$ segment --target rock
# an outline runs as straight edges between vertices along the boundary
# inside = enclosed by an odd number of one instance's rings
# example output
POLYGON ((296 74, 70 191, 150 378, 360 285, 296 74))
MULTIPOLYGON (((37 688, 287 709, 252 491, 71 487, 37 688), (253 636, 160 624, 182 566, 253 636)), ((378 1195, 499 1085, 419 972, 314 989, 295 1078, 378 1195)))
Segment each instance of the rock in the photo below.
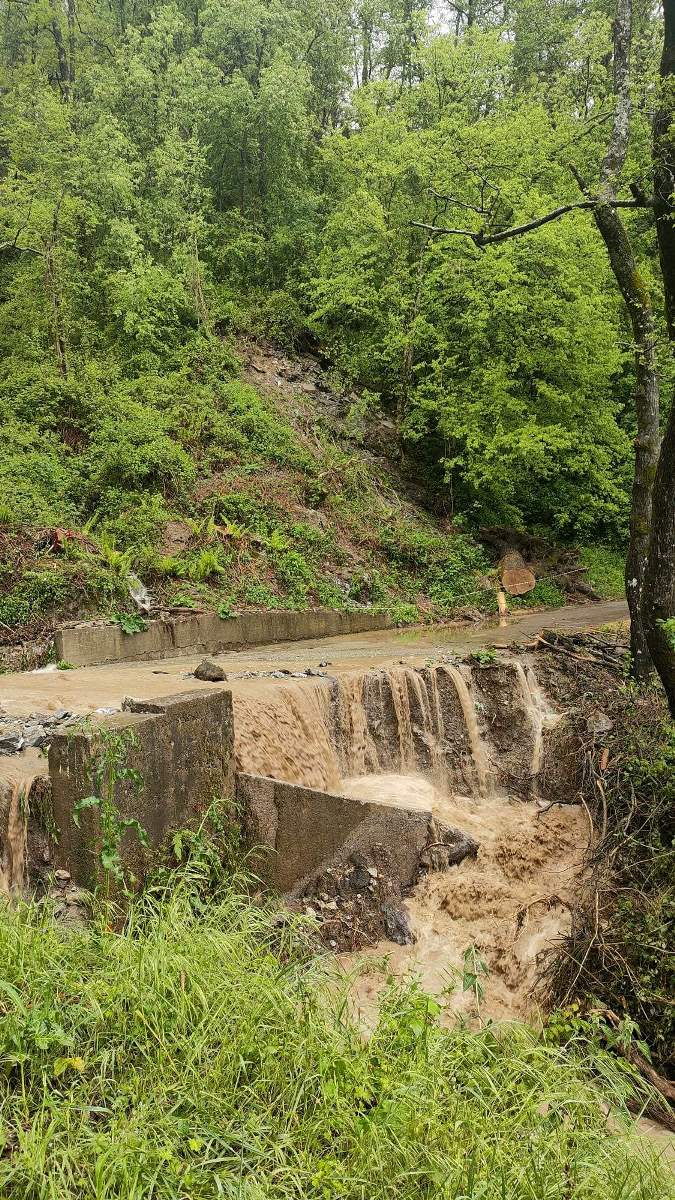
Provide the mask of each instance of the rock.
POLYGON ((7 755, 11 755, 19 752, 22 748, 24 744, 24 739, 21 730, 3 733, 0 737, 0 754, 7 755))
POLYGON ((352 890, 358 893, 367 889, 370 882, 370 877, 368 869, 357 865, 351 873, 349 879, 349 884, 352 890))
POLYGON ((64 886, 70 881, 71 877, 70 873, 64 869, 57 869, 54 873, 54 877, 57 882, 60 886, 64 886))
POLYGON ((599 710, 590 714, 586 723, 588 732, 594 735, 599 735, 610 732, 614 727, 614 722, 603 712, 599 710))
POLYGON ((204 659, 194 672, 194 677, 203 681, 212 682, 221 682, 227 679, 226 673, 222 667, 211 659, 204 659))
POLYGON ((416 939, 410 927, 408 915, 404 907, 397 907, 393 905, 385 905, 382 909, 385 936, 391 941, 399 945, 413 945, 416 939))
POLYGON ((35 748, 42 748, 49 742, 50 736, 44 726, 36 725, 25 730, 25 743, 26 747, 35 748))
POLYGON ((192 529, 186 522, 176 520, 167 522, 163 531, 159 549, 161 554, 168 557, 177 557, 187 549, 194 537, 194 533, 192 529))

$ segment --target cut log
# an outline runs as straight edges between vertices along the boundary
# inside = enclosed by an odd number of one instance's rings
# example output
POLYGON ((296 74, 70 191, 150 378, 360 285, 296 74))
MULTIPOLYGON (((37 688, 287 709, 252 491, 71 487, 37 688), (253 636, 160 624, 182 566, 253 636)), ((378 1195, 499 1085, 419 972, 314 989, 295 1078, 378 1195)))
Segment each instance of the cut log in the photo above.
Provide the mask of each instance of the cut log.
POLYGON ((521 595, 532 591, 537 583, 534 573, 526 564, 521 554, 515 550, 510 550, 503 556, 500 566, 500 575, 503 589, 511 595, 521 595))

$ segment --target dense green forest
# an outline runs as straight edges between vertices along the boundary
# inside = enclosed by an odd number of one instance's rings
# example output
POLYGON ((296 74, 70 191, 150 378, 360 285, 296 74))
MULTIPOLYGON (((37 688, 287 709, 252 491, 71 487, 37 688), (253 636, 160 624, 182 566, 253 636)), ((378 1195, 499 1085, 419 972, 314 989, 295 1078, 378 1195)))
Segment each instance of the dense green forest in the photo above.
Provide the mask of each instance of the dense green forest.
MULTIPOLYGON (((121 602, 129 569, 188 604, 205 582, 214 603, 344 603, 356 598, 409 606, 436 586, 439 613, 470 592, 475 603, 486 564, 469 531, 499 521, 557 538, 625 548, 633 467, 635 348, 628 315, 592 214, 581 208, 522 236, 481 246, 480 231, 504 230, 581 199, 576 175, 595 188, 613 116, 612 3, 519 0, 513 5, 325 0, 160 4, 6 0, 3 5, 0 222, 0 399, 5 450, 0 464, 1 616, 5 630, 86 593, 93 608, 121 602), (455 524, 450 580, 437 565, 449 542, 434 523, 385 499, 355 447, 254 391, 240 376, 241 339, 267 340, 288 352, 317 352, 349 405, 344 428, 360 430, 383 415, 392 423, 391 456, 424 482, 436 508, 455 524), (86 542, 70 542, 66 564, 45 563, 34 531, 54 526, 85 530, 86 542), (190 520, 197 551, 175 552, 162 533, 176 516, 190 520), (327 528, 286 516, 290 507, 327 511, 327 528), (261 480, 282 474, 285 482, 266 505, 261 480)), ((661 30, 652 6, 638 2, 633 15, 632 116, 625 175, 633 187, 650 184, 650 132, 661 30)), ((662 311, 654 221, 638 207, 623 216, 656 314, 656 354, 666 401, 672 374, 662 311)))

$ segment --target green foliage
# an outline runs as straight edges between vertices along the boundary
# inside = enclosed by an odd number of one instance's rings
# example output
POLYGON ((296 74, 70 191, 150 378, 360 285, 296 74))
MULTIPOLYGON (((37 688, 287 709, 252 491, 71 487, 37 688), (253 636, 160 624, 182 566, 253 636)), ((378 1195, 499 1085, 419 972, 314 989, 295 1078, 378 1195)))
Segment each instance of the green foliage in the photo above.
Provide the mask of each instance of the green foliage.
POLYGON ((624 580, 625 566, 625 555, 619 550, 603 546, 582 547, 581 554, 581 560, 588 569, 588 581, 601 598, 606 600, 621 599, 625 596, 625 584, 624 580))
POLYGON ((64 603, 73 593, 71 580, 65 575, 55 570, 27 571, 15 586, 5 595, 0 596, 0 622, 8 626, 18 626, 30 619, 46 614, 51 609, 64 603))
POLYGON ((670 619, 657 621, 657 623, 665 634, 669 644, 675 652, 675 618, 668 618, 670 619))
POLYGON ((513 607, 532 607, 539 606, 552 608, 561 607, 566 604, 566 596, 564 591, 556 582, 554 578, 543 577, 537 580, 534 588, 529 592, 521 596, 509 597, 509 605, 513 607))
POLYGON ((261 582, 255 582, 245 586, 242 592, 242 598, 246 604, 262 608, 275 609, 279 607, 279 598, 273 591, 268 584, 261 582))
POLYGON ((177 568, 176 573, 179 577, 188 579, 198 583, 226 574, 226 566, 223 552, 219 546, 215 548, 206 548, 189 558, 177 568))
POLYGON ((276 562, 275 567, 276 573, 281 583, 288 591, 293 599, 301 603, 304 601, 310 588, 315 584, 315 575, 302 554, 295 550, 291 550, 281 555, 276 562))
POLYGON ((602 776, 602 794, 587 795, 591 805, 601 803, 611 815, 604 838, 596 847, 592 860, 598 884, 598 903, 604 919, 598 929, 595 902, 581 901, 574 915, 570 942, 554 976, 553 998, 565 1005, 578 996, 619 1013, 628 1012, 639 1028, 641 1038, 649 1045, 656 1069, 668 1071, 675 1032, 675 1013, 670 1002, 675 988, 675 963, 670 953, 675 930, 675 724, 663 721, 662 711, 654 696, 621 695, 612 711, 616 729, 609 744, 609 763, 602 776), (574 984, 570 992, 569 964, 574 962, 574 984))
POLYGON ((402 602, 394 603, 389 606, 389 613, 393 624, 401 626, 409 625, 413 625, 419 622, 420 618, 419 608, 413 604, 402 602))
MULTIPOLYGON (((4 170, 0 184, 0 420, 4 434, 0 481, 0 527, 86 527, 101 553, 81 554, 83 608, 98 589, 103 610, 120 606, 124 572, 137 571, 161 592, 182 575, 201 603, 215 604, 256 576, 276 574, 285 604, 344 603, 342 583, 359 573, 382 582, 369 599, 381 606, 418 603, 426 615, 446 615, 463 603, 490 604, 477 579, 489 569, 469 535, 425 531, 402 495, 410 472, 464 529, 496 520, 618 546, 625 541, 635 420, 631 405, 634 365, 626 315, 591 215, 581 211, 479 252, 469 237, 431 236, 427 226, 497 231, 579 198, 568 164, 570 149, 592 192, 597 187, 607 125, 588 116, 611 109, 611 21, 587 3, 550 12, 541 0, 520 0, 513 10, 456 12, 456 27, 440 26, 426 1, 320 6, 315 0, 227 5, 92 6, 78 16, 29 0, 17 9, 7 3, 1 69, 4 170), (238 335, 249 381, 258 377, 246 338, 268 339, 297 354, 310 347, 330 360, 339 406, 290 395, 293 372, 282 371, 278 402, 240 379, 228 335, 238 335), (208 509, 221 528, 187 553, 163 545, 163 530, 172 519, 203 521, 208 509), (402 457, 395 488, 383 487, 374 447, 402 457), (300 511, 304 503, 328 518, 321 530, 300 511)), ((636 14, 635 94, 651 94, 655 12, 636 14)), ((630 179, 647 170, 650 137, 644 105, 635 104, 631 126, 630 179)), ((642 274, 650 283, 657 273, 653 239, 639 213, 625 215, 642 274)), ((6 602, 12 630, 36 617, 19 596, 6 602)), ((15 560, 12 582, 45 564, 15 560)), ((596 560, 593 567, 609 591, 611 571, 596 560)), ((276 391, 274 372, 265 372, 264 387, 276 391)))
POLYGON ((142 778, 138 771, 128 764, 129 753, 139 744, 133 730, 92 730, 94 737, 89 775, 95 792, 80 799, 73 808, 73 822, 80 827, 82 813, 89 810, 98 812, 100 820, 100 833, 95 840, 100 843, 97 853, 103 873, 105 894, 108 895, 112 879, 126 890, 130 874, 124 867, 121 850, 123 837, 130 832, 134 833, 142 846, 148 846, 148 835, 137 819, 123 816, 118 807, 115 793, 119 782, 125 783, 137 793, 142 786, 142 778))
POLYGON ((132 635, 137 633, 146 631, 148 627, 147 621, 135 613, 130 613, 116 613, 113 618, 115 623, 119 625, 123 633, 127 635, 132 635))
POLYGON ((0 1116, 6 1151, 0 1158, 0 1191, 10 1200, 36 1192, 66 1200, 97 1195, 102 1200, 134 1195, 137 1200, 209 1200, 248 1192, 265 1198, 370 1197, 374 1200, 417 1200, 419 1194, 548 1200, 564 1187, 588 1200, 667 1200, 671 1181, 644 1140, 630 1140, 621 1132, 636 1085, 609 1055, 589 1046, 571 1050, 546 1042, 524 1026, 479 1030, 439 1023, 439 1005, 413 985, 389 988, 379 1004, 368 1038, 349 1016, 345 979, 311 952, 300 920, 249 902, 226 877, 202 830, 177 835, 173 850, 182 867, 132 908, 120 933, 103 921, 66 936, 36 908, 3 908, 0 917, 2 1075, 0 1079, 0 1116))
POLYGON ((493 664, 497 661, 497 654, 495 649, 491 647, 486 647, 472 652, 471 658, 481 666, 489 666, 493 664))

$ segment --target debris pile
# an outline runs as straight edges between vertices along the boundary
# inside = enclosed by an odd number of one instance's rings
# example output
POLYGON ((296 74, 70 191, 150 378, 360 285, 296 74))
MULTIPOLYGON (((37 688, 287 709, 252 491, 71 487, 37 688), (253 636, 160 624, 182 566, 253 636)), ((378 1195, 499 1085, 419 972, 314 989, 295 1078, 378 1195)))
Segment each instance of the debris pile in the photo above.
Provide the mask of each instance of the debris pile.
MULTIPOLYGON (((367 853, 355 852, 343 863, 329 867, 305 889, 298 904, 300 911, 317 921, 320 941, 333 951, 351 951, 378 944, 382 937, 398 945, 412 945, 416 940, 404 902, 404 889, 390 853, 382 844, 374 844, 367 853)), ((471 835, 432 819, 426 845, 420 857, 418 879, 429 872, 445 871, 467 858, 477 858, 479 844, 471 835)))
POLYGON ((82 718, 65 709, 59 709, 52 713, 33 713, 26 717, 9 716, 0 712, 0 754, 5 755, 16 754, 27 748, 36 748, 41 749, 47 747, 55 734, 61 732, 67 727, 80 722, 82 718))

